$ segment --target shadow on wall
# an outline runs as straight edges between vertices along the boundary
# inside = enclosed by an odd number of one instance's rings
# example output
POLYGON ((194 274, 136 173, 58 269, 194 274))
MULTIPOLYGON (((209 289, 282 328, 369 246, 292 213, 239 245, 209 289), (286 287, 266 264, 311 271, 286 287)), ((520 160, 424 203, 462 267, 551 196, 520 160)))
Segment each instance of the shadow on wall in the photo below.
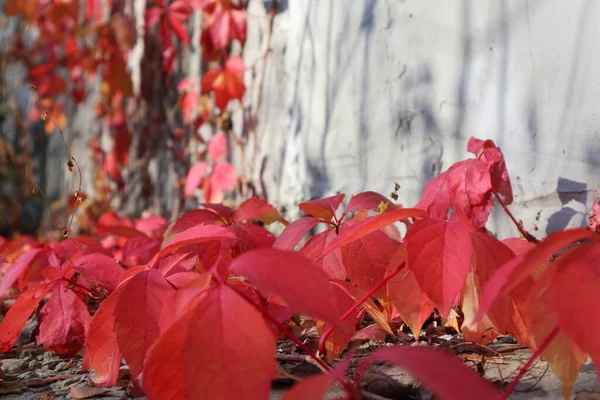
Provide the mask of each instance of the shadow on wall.
POLYGON ((565 229, 570 226, 571 222, 575 216, 582 215, 582 222, 579 227, 587 226, 587 210, 584 214, 567 205, 573 201, 580 204, 585 208, 588 201, 588 186, 586 183, 574 181, 563 177, 559 177, 557 187, 558 196, 561 203, 561 208, 549 217, 546 232, 547 236, 551 233, 565 229))

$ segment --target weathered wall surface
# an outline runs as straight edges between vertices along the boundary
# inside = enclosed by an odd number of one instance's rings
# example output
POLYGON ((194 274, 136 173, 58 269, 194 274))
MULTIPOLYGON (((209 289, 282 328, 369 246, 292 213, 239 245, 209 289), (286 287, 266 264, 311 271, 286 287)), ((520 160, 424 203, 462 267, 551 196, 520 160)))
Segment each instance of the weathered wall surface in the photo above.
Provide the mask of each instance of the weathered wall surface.
MULTIPOLYGON (((396 180, 402 185, 400 202, 409 207, 416 203, 426 182, 455 162, 468 156, 465 143, 472 136, 492 139, 503 149, 515 191, 515 204, 510 208, 538 238, 554 230, 583 225, 600 179, 600 45, 600 2, 592 1, 565 2, 560 0, 501 0, 480 2, 472 0, 281 0, 275 20, 270 52, 266 60, 256 151, 254 179, 262 182, 269 200, 294 212, 297 202, 340 192, 350 195, 369 189, 389 194, 396 180)), ((267 26, 265 12, 271 2, 251 1, 250 8, 249 40, 245 56, 250 63, 260 58, 267 26)), ((504 236, 516 233, 502 213, 496 212, 487 227, 504 236)))

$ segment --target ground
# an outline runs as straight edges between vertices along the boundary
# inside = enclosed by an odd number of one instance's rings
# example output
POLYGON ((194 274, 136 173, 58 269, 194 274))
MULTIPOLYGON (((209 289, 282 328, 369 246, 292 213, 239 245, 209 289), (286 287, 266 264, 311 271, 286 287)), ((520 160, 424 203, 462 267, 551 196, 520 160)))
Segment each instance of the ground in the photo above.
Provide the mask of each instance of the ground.
MULTIPOLYGON (((81 357, 64 359, 35 345, 25 345, 12 352, 1 357, 6 378, 0 381, 0 397, 7 400, 95 399, 112 400, 133 398, 128 389, 128 367, 123 363, 121 386, 110 388, 92 388, 88 380, 88 374, 81 371, 81 357)), ((531 357, 532 351, 504 338, 484 347, 462 341, 460 335, 442 335, 435 340, 403 344, 411 345, 439 346, 446 349, 451 349, 470 365, 482 372, 486 378, 501 387, 514 378, 518 370, 531 357)), ((410 378, 397 368, 389 365, 375 365, 365 376, 361 384, 366 399, 433 399, 426 389, 413 386, 410 378)), ((544 360, 536 360, 510 399, 562 399, 562 387, 544 360)), ((278 356, 281 367, 285 369, 273 386, 271 400, 280 399, 293 382, 285 373, 302 378, 318 371, 299 354, 286 354, 280 351, 278 356)), ((596 371, 589 359, 581 369, 570 399, 584 400, 600 399, 600 388, 596 371)), ((363 344, 357 348, 352 365, 362 358, 381 347, 395 344, 371 341, 363 344)), ((333 399, 342 394, 340 387, 333 386, 326 399, 333 399)), ((280 350, 286 344, 281 342, 280 350)))

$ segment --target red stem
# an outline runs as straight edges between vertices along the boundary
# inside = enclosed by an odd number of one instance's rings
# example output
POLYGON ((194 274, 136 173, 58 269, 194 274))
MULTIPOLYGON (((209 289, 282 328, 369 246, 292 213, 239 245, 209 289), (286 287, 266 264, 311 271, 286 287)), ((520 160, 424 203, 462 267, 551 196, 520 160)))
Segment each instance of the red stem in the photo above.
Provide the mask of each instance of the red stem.
POLYGON ((324 362, 318 357, 306 346, 293 335, 290 331, 267 312, 253 302, 244 295, 240 294, 240 297, 244 299, 248 303, 261 313, 261 315, 267 319, 272 323, 277 326, 280 331, 284 333, 284 335, 294 342, 299 348, 312 358, 319 367, 324 371, 331 372, 332 370, 330 366, 324 362))
MULTIPOLYGON (((369 298, 392 278, 400 272, 405 265, 405 261, 398 266, 387 276, 357 301, 340 317, 340 321, 343 321, 347 318, 363 303, 369 298)), ((325 346, 327 338, 329 337, 334 330, 334 326, 330 326, 324 333, 321 338, 319 344, 319 351, 320 355, 325 353, 325 346)))
POLYGON ((509 217, 515 225, 523 237, 528 241, 536 244, 540 243, 538 239, 524 229, 521 223, 519 223, 501 199, 497 192, 493 190, 494 196, 495 194, 496 199, 502 207, 504 211, 509 217))
POLYGON ((63 277, 62 280, 71 284, 74 286, 79 288, 85 291, 86 292, 84 293, 93 298, 98 298, 105 297, 102 293, 98 292, 93 289, 84 287, 84 286, 79 284, 76 282, 70 280, 63 277))
POLYGON ((541 344, 527 362, 520 370, 517 376, 509 385, 504 391, 502 396, 502 400, 506 400, 530 367, 533 363, 540 355, 549 345, 559 332, 559 328, 557 325, 541 344))

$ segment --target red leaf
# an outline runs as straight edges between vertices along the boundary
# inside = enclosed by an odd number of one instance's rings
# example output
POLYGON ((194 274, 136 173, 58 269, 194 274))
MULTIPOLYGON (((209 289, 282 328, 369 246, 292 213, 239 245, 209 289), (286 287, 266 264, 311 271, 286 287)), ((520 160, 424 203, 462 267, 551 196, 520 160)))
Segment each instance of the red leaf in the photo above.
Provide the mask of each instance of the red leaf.
POLYGON ((380 350, 367 357, 361 364, 361 372, 371 362, 378 360, 385 360, 395 364, 410 374, 418 381, 422 383, 441 399, 448 400, 479 399, 493 400, 502 398, 500 394, 492 384, 487 381, 473 369, 467 366, 458 358, 442 350, 420 346, 416 347, 410 346, 399 346, 380 350))
POLYGON ((164 298, 175 291, 164 278, 155 268, 138 274, 123 284, 123 290, 115 307, 115 320, 114 329, 120 349, 129 365, 133 376, 137 376, 142 370, 144 357, 147 351, 158 337, 160 331, 158 323, 164 298))
POLYGON ((412 217, 428 217, 427 213, 422 210, 409 208, 407 209, 400 209, 369 217, 355 223, 350 226, 343 224, 339 234, 333 241, 326 246, 321 257, 342 246, 352 242, 361 238, 372 232, 377 231, 390 224, 412 217))
POLYGON ((467 150, 475 155, 484 163, 488 166, 493 186, 496 191, 504 196, 505 200, 504 199, 505 204, 511 204, 513 200, 512 187, 503 155, 500 148, 495 146, 495 143, 491 140, 486 140, 484 141, 471 137, 467 145, 467 150))
POLYGON ((111 291, 117 287, 120 277, 124 271, 111 257, 98 253, 94 253, 83 256, 74 261, 74 269, 79 272, 85 275, 87 279, 96 284, 102 285, 111 291))
POLYGON ((407 267, 411 269, 420 287, 437 306, 443 316, 447 316, 454 301, 462 289, 466 278, 471 268, 472 245, 470 235, 459 221, 442 221, 430 219, 422 219, 411 226, 405 238, 406 247, 407 267))
POLYGON ((148 398, 166 400, 188 398, 200 400, 208 399, 236 400, 242 398, 250 400, 262 400, 269 397, 271 381, 276 375, 275 361, 272 355, 276 344, 275 338, 265 323, 260 313, 237 292, 226 285, 222 285, 212 290, 199 301, 193 302, 185 313, 157 340, 148 353, 143 375, 144 385, 148 398))
POLYGON ((317 400, 324 399, 329 390, 329 389, 335 380, 333 376, 321 374, 319 375, 311 376, 294 385, 292 388, 285 393, 281 400, 308 400, 306 399, 317 400))
POLYGON ((119 286, 103 301, 91 320, 85 341, 86 351, 84 357, 84 370, 88 370, 93 368, 97 379, 91 381, 97 386, 115 386, 118 378, 119 369, 122 359, 122 355, 119 349, 116 336, 114 332, 114 325, 115 321, 114 312, 117 303, 123 291, 123 286, 119 286))
POLYGON ((11 306, 2 322, 0 322, 0 353, 4 353, 9 351, 17 340, 23 327, 42 299, 53 286, 54 282, 50 283, 37 285, 32 287, 23 293, 16 299, 15 303, 11 306))
POLYGON ((213 170, 210 176, 210 181, 213 192, 220 192, 224 190, 230 190, 234 189, 237 182, 237 173, 235 168, 232 164, 228 163, 218 162, 213 165, 213 170))
POLYGON ((236 99, 241 101, 245 92, 245 85, 242 74, 238 72, 240 63, 243 63, 243 60, 237 60, 237 58, 233 58, 235 62, 227 64, 224 69, 219 68, 210 71, 205 74, 202 79, 202 93, 213 91, 215 98, 215 105, 224 112, 230 100, 236 99), (228 67, 234 68, 232 71, 228 67))
POLYGON ((327 222, 331 221, 332 218, 334 218, 336 211, 341 203, 345 196, 343 193, 338 195, 316 200, 300 203, 299 206, 300 210, 307 214, 321 219, 327 222))
POLYGON ((83 347, 85 338, 90 322, 91 318, 86 306, 78 296, 62 284, 58 284, 53 288, 51 300, 46 303, 40 311, 41 319, 38 341, 43 344, 46 349, 58 353, 56 354, 72 357, 83 347))
POLYGON ((186 230, 182 232, 169 242, 154 258, 153 266, 164 256, 164 255, 188 245, 201 243, 210 241, 228 239, 236 239, 236 236, 230 230, 225 227, 214 225, 199 225, 186 230))
MULTIPOLYGON (((389 280, 386 287, 387 291, 387 297, 392 301, 403 320, 408 326, 415 336, 415 340, 419 339, 420 333, 424 323, 429 317, 435 306, 426 294, 420 288, 415 278, 413 271, 405 267, 395 276, 389 280)), ((401 265, 405 257, 403 248, 399 248, 390 261, 386 275, 391 273, 394 269, 401 265)))
POLYGON ((570 245, 580 240, 591 239, 595 237, 591 230, 583 229, 573 229, 554 233, 550 235, 536 247, 525 254, 514 258, 498 269, 485 286, 480 302, 480 308, 475 320, 479 319, 483 314, 487 312, 496 299, 510 292, 524 281, 529 278, 536 269, 544 263, 548 262, 549 258, 570 245))
POLYGON ((368 211, 377 210, 380 204, 383 203, 387 205, 387 210, 391 211, 399 208, 391 200, 380 194, 372 191, 366 191, 368 192, 363 192, 356 195, 351 198, 344 212, 344 216, 345 215, 352 212, 359 211, 368 211))
POLYGON ((259 220, 268 225, 277 221, 282 221, 284 224, 285 219, 281 216, 275 207, 274 207, 266 201, 255 197, 252 197, 241 203, 234 213, 233 220, 237 223, 246 221, 250 222, 254 220, 259 220))
POLYGON ((211 159, 215 162, 222 161, 220 160, 224 153, 226 149, 227 145, 227 139, 224 134, 216 134, 212 136, 208 145, 208 153, 211 159))
POLYGON ((235 259, 230 268, 232 272, 246 277, 262 292, 267 295, 272 293, 283 299, 292 310, 297 313, 305 313, 334 325, 339 325, 338 317, 335 304, 333 300, 335 295, 326 275, 311 263, 311 261, 297 252, 272 249, 257 249, 244 253, 235 259))
POLYGON ((149 263, 155 254, 160 251, 160 242, 155 239, 143 237, 129 238, 125 243, 122 250, 123 254, 123 258, 122 263, 127 266, 130 267, 149 263))
POLYGON ((347 277, 347 273, 342 261, 342 256, 341 249, 338 248, 321 259, 320 257, 325 247, 337 237, 334 230, 330 229, 313 236, 304 246, 300 251, 301 254, 314 261, 313 264, 323 270, 330 279, 334 279, 345 280, 347 277))
POLYGON ((27 251, 21 254, 14 262, 10 264, 7 270, 2 277, 0 281, 0 296, 4 295, 6 292, 17 280, 26 270, 28 266, 32 263, 35 258, 44 248, 35 248, 27 251))
POLYGON ((193 165, 190 169, 186 178, 184 193, 186 198, 191 196, 196 188, 199 187, 203 180, 204 180, 205 174, 208 168, 208 164, 202 161, 193 165))
POLYGON ((273 247, 282 250, 294 250, 297 245, 306 234, 318 224, 321 220, 314 217, 304 217, 290 223, 277 238, 273 247))
MULTIPOLYGON (((380 282, 385 276, 388 265, 392 256, 396 251, 400 244, 389 237, 381 231, 375 231, 341 248, 343 264, 351 281, 359 287, 362 291, 367 292, 380 282)), ((382 287, 374 296, 381 299, 386 298, 385 287, 382 287)))
POLYGON ((461 209, 477 229, 484 228, 493 205, 492 192, 493 188, 489 171, 489 167, 478 159, 469 159, 454 164, 450 169, 441 174, 425 185, 422 197, 415 207, 428 211, 431 217, 442 220, 447 219, 448 209, 457 207, 461 209))
POLYGON ((592 315, 600 308, 600 267, 598 263, 600 256, 600 242, 596 241, 592 243, 579 245, 563 257, 558 258, 559 268, 551 282, 549 299, 551 308, 558 313, 561 331, 571 336, 579 348, 590 355, 596 363, 600 362, 600 344, 597 337, 600 332, 600 321, 592 315))
MULTIPOLYGON (((326 352, 326 358, 327 362, 333 361, 347 346, 352 336, 356 332, 357 314, 353 313, 341 323, 345 326, 343 330, 338 329, 334 329, 333 333, 328 337, 325 344, 326 352)), ((354 298, 338 285, 334 283, 333 288, 334 297, 338 318, 342 316, 345 312, 353 306, 355 302, 354 298)), ((318 320, 317 325, 319 334, 322 335, 331 325, 318 320)))

